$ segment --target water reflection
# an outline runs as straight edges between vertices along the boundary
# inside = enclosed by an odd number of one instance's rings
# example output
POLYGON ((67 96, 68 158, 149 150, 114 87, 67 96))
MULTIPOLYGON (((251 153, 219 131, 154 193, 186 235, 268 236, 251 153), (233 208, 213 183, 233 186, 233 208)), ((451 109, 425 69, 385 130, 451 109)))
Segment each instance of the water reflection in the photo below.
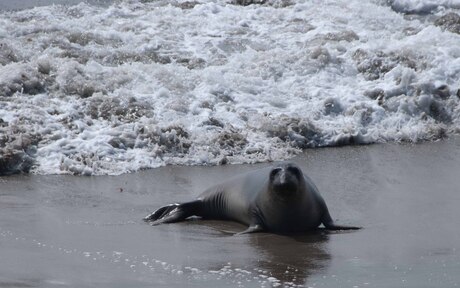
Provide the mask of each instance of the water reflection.
POLYGON ((331 257, 326 248, 329 238, 328 233, 322 230, 300 235, 279 235, 268 233, 257 233, 241 235, 233 235, 233 233, 245 230, 244 226, 231 222, 201 220, 188 222, 189 227, 194 226, 194 231, 189 231, 188 243, 207 242, 206 246, 211 255, 206 270, 218 272, 227 278, 239 278, 238 273, 227 273, 231 270, 243 269, 249 272, 244 278, 250 282, 255 281, 273 281, 284 286, 299 285, 304 285, 310 276, 318 272, 324 271, 329 265, 331 257))
POLYGON ((282 282, 291 282, 297 285, 305 284, 308 277, 318 271, 324 270, 330 261, 331 257, 327 252, 325 247, 329 237, 325 232, 317 231, 305 235, 289 236, 270 234, 253 234, 250 238, 250 245, 257 249, 259 254, 264 256, 253 262, 260 269, 268 272, 269 274, 282 282))

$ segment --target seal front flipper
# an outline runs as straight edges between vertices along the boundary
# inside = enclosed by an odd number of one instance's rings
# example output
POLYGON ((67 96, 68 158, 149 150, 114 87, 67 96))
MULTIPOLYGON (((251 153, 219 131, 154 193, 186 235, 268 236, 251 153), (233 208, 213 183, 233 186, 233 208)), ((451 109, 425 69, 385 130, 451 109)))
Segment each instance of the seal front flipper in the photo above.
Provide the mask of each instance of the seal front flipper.
POLYGON ((324 225, 327 230, 357 230, 361 229, 361 227, 351 226, 337 225, 332 222, 333 223, 323 223, 324 225))
POLYGON ((152 225, 157 225, 165 223, 170 223, 179 222, 184 220, 189 217, 196 215, 197 209, 201 208, 202 201, 196 200, 197 201, 188 202, 180 204, 176 203, 161 207, 152 213, 143 218, 144 221, 148 222, 152 225))
POLYGON ((250 219, 249 223, 250 223, 249 227, 245 230, 241 232, 235 234, 235 235, 239 235, 251 233, 261 232, 265 230, 263 225, 260 223, 264 223, 263 220, 261 212, 258 206, 254 205, 255 206, 250 207, 249 212, 251 221, 250 219))
POLYGON ((264 231, 263 227, 262 226, 258 224, 256 224, 249 226, 247 229, 241 232, 235 234, 235 235, 239 235, 251 233, 260 232, 264 231))
POLYGON ((324 200, 320 197, 319 197, 318 201, 322 210, 322 216, 321 221, 327 230, 357 230, 361 229, 361 227, 349 226, 340 225, 336 225, 332 219, 329 212, 324 200))
POLYGON ((361 229, 361 227, 349 226, 340 225, 336 225, 332 219, 328 211, 329 210, 326 210, 324 215, 323 216, 322 222, 326 229, 329 230, 357 230, 361 229))

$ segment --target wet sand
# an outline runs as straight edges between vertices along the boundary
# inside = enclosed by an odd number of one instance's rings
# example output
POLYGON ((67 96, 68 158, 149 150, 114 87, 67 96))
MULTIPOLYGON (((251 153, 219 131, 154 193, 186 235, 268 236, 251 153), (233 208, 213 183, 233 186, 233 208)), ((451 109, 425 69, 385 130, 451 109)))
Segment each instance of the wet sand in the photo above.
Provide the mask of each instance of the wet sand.
POLYGON ((168 167, 115 177, 25 176, 0 177, 0 287, 263 287, 277 286, 334 287, 455 287, 460 285, 460 232, 458 225, 460 217, 460 138, 445 141, 413 145, 392 144, 307 150, 304 155, 294 159, 316 183, 327 203, 332 215, 340 223, 364 226, 362 230, 351 232, 321 232, 300 236, 282 236, 266 233, 238 236, 227 235, 223 230, 240 231, 246 228, 236 223, 197 220, 153 227, 141 221, 142 217, 164 204, 193 198, 205 188, 235 174, 266 165, 240 165, 216 167, 168 167))

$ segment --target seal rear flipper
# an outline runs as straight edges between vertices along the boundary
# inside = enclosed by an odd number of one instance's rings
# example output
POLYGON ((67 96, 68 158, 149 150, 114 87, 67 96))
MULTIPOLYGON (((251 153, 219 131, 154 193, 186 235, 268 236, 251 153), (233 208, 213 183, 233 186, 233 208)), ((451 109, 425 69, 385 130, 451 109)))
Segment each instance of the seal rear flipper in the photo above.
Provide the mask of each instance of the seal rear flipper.
POLYGON ((188 202, 180 204, 177 203, 168 205, 160 208, 143 218, 144 221, 148 222, 152 225, 157 225, 165 223, 170 223, 179 222, 184 220, 189 217, 196 215, 197 208, 201 205, 201 201, 197 200, 196 201, 188 202))

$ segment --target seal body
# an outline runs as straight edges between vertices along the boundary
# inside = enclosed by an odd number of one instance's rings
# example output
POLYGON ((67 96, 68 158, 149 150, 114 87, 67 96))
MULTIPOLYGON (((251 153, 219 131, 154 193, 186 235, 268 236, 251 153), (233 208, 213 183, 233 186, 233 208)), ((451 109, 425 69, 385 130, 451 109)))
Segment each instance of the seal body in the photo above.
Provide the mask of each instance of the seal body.
POLYGON ((253 171, 234 178, 205 190, 196 200, 179 204, 171 204, 160 208, 143 219, 153 225, 177 222, 192 216, 197 216, 207 219, 216 219, 236 221, 249 226, 249 228, 241 233, 245 233, 261 231, 268 231, 278 233, 296 233, 305 232, 316 228, 323 224, 326 229, 335 230, 360 229, 356 227, 336 225, 332 220, 327 207, 317 188, 309 177, 304 174, 299 167, 291 163, 286 163, 253 171))

